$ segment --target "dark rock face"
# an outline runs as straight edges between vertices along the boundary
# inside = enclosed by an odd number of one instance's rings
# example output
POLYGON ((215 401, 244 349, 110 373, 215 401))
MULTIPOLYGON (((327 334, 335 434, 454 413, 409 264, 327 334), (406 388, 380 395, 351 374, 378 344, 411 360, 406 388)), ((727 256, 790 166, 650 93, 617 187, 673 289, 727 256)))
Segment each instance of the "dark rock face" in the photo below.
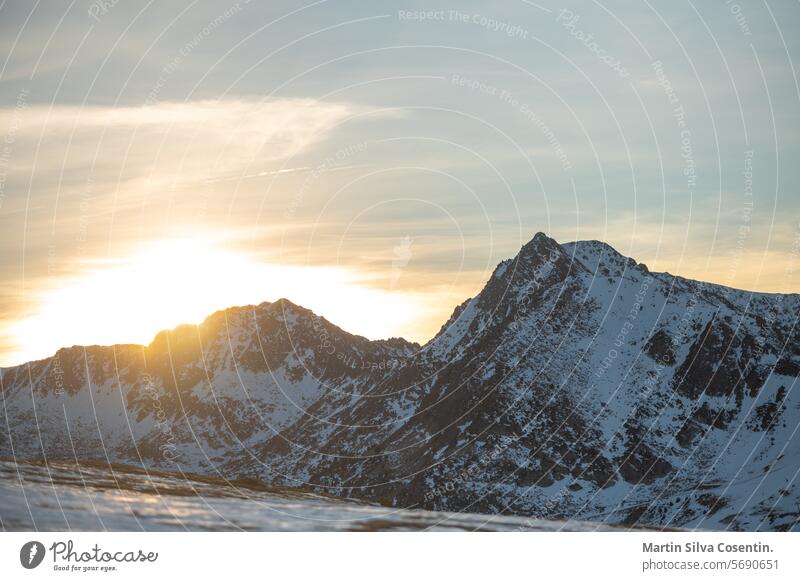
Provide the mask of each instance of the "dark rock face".
POLYGON ((675 389, 693 400, 703 395, 712 396, 734 396, 740 402, 746 389, 752 396, 757 394, 763 382, 763 378, 751 367, 757 358, 759 348, 754 337, 744 331, 737 333, 726 322, 717 321, 715 316, 707 325, 692 346, 687 357, 676 373, 675 389))
POLYGON ((650 338, 645 346, 645 353, 655 361, 667 365, 674 365, 676 361, 676 356, 674 350, 674 346, 671 339, 664 329, 660 329, 650 338))
POLYGON ((515 257, 500 264, 480 294, 464 302, 425 347, 400 340, 367 341, 286 300, 212 314, 200 327, 181 327, 158 335, 151 345, 64 349, 52 358, 2 371, 2 394, 8 423, 0 416, 0 454, 28 458, 80 457, 262 481, 375 501, 388 505, 666 526, 786 530, 797 522, 798 489, 792 477, 800 467, 800 446, 793 437, 800 401, 795 385, 800 367, 799 296, 750 293, 656 273, 598 241, 561 244, 539 233, 515 257))

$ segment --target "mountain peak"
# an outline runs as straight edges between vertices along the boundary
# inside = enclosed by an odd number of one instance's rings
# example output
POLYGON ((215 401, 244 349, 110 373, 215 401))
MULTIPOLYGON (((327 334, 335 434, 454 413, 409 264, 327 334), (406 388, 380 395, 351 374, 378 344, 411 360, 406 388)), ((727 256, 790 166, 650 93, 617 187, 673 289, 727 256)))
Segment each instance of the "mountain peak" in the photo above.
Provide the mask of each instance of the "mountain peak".
POLYGON ((537 232, 532 239, 521 247, 519 254, 522 255, 530 255, 534 253, 541 255, 543 252, 562 251, 561 247, 559 243, 542 232, 537 232))
POLYGON ((494 273, 497 278, 507 278, 509 275, 520 282, 543 281, 558 273, 561 279, 569 270, 571 259, 569 255, 559 243, 542 232, 538 232, 531 240, 522 246, 516 257, 507 262, 502 263, 494 273))
POLYGON ((563 249, 590 271, 596 275, 611 277, 621 277, 625 273, 637 267, 647 272, 647 267, 643 264, 639 265, 635 260, 622 254, 609 244, 599 240, 582 240, 563 244, 563 249))

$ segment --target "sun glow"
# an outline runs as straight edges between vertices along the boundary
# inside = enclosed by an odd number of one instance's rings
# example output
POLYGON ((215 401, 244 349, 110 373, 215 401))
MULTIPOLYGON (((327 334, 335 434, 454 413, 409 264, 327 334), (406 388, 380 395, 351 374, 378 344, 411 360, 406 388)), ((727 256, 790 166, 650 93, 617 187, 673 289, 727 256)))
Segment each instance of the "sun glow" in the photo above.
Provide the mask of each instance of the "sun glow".
POLYGON ((37 309, 33 315, 17 323, 11 330, 19 348, 14 357, 15 363, 51 355, 60 347, 75 345, 109 345, 119 343, 148 344, 157 332, 185 323, 196 324, 215 311, 237 305, 255 304, 284 297, 325 317, 346 330, 374 339, 400 335, 419 340, 419 323, 431 315, 424 294, 382 291, 363 285, 363 277, 342 268, 289 266, 261 263, 243 254, 219 248, 203 240, 174 240, 153 243, 123 260, 97 265, 77 279, 59 282, 58 287, 32 297, 37 309))

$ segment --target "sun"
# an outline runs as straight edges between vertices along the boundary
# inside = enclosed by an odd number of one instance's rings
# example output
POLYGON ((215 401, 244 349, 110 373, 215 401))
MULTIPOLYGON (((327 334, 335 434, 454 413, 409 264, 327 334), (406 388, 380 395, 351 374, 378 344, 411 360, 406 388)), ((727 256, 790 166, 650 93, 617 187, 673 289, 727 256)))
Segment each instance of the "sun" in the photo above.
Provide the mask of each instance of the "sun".
POLYGON ((224 248, 210 240, 190 238, 155 241, 142 245, 139 250, 125 257, 97 262, 77 277, 58 281, 58 285, 28 297, 32 315, 12 325, 11 333, 17 345, 13 363, 49 356, 62 347, 76 345, 109 345, 123 343, 148 344, 159 331, 183 324, 197 324, 213 312, 230 307, 272 301, 284 297, 327 318, 347 331, 374 339, 402 336, 418 339, 418 324, 431 315, 425 296, 418 293, 394 292, 370 287, 359 273, 338 267, 281 265, 261 262, 244 253, 224 248))

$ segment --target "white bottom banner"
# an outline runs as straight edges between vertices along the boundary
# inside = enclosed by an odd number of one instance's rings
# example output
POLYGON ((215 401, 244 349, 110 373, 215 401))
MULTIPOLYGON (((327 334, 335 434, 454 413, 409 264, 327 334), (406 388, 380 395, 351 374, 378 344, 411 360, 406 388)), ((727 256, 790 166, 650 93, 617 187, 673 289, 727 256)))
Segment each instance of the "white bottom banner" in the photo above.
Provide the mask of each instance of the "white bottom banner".
POLYGON ((27 533, 0 534, 0 575, 1 579, 86 578, 123 579, 164 578, 192 575, 200 578, 249 579, 255 574, 267 579, 406 580, 410 577, 460 579, 540 579, 544 578, 587 579, 799 579, 800 534, 792 533, 661 533, 631 532, 607 533, 336 533, 27 533))

